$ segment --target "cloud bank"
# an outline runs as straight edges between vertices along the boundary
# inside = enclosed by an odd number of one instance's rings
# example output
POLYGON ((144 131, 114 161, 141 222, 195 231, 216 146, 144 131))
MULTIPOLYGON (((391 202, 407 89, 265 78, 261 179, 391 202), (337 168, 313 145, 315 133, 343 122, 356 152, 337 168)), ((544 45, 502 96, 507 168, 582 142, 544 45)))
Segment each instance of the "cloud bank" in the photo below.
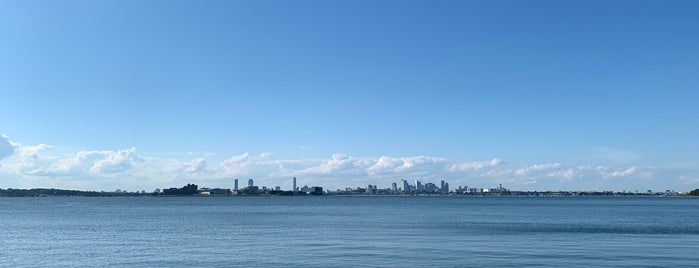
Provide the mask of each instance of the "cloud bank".
POLYGON ((390 156, 366 157, 334 154, 324 159, 280 159, 269 153, 255 154, 244 153, 216 162, 202 158, 189 158, 195 154, 182 154, 180 158, 140 155, 135 147, 111 151, 81 151, 70 154, 58 154, 54 152, 54 147, 46 144, 24 145, 3 135, 0 139, 0 188, 28 188, 51 187, 69 189, 104 190, 122 189, 151 191, 156 188, 178 187, 187 183, 196 183, 203 186, 232 188, 234 178, 243 181, 253 178, 258 185, 290 189, 292 177, 297 177, 300 185, 316 185, 331 189, 343 189, 347 187, 362 187, 372 183, 384 188, 402 179, 435 182, 445 179, 453 186, 493 187, 500 183, 513 190, 641 190, 651 189, 659 191, 667 189, 688 190, 699 188, 698 172, 694 170, 680 170, 632 165, 573 165, 556 162, 548 163, 517 164, 509 163, 498 158, 474 161, 460 161, 441 157, 423 156, 396 157, 390 156))

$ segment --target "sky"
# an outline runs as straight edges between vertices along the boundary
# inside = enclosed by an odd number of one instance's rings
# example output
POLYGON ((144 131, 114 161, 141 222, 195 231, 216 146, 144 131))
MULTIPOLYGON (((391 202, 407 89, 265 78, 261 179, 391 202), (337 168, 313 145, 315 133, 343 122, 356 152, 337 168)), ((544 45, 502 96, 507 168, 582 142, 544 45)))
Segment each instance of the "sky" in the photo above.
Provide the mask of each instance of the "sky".
POLYGON ((231 188, 234 179, 290 189, 292 176, 298 177, 298 184, 336 189, 374 184, 382 188, 402 179, 435 182, 444 179, 452 185, 493 188, 500 184, 513 190, 543 190, 688 191, 699 187, 699 18, 699 1, 360 1, 127 1, 29 1, 0 1, 0 188, 52 188, 91 190, 148 190, 176 187, 192 182, 205 187, 231 188))

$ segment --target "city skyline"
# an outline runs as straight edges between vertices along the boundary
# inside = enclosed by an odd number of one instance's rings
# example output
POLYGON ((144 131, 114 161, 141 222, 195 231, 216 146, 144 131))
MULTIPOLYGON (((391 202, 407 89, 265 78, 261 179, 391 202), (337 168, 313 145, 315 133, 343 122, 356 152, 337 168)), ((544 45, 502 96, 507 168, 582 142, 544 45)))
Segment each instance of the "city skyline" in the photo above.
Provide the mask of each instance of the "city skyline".
POLYGON ((622 1, 331 1, 7 1, 0 3, 0 160, 0 188, 65 188, 86 190, 147 189, 190 183, 230 188, 233 178, 292 188, 291 178, 332 189, 352 185, 389 185, 401 178, 448 181, 454 185, 503 185, 522 190, 690 190, 699 188, 698 98, 699 36, 692 34, 699 22, 697 1, 654 2, 622 1))

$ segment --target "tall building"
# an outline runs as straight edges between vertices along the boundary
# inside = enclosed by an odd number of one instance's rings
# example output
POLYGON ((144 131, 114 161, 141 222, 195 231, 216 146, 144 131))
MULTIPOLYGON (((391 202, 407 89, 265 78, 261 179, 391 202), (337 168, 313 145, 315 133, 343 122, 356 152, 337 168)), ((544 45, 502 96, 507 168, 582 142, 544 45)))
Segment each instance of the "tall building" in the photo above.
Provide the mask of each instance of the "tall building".
POLYGON ((415 188, 416 192, 421 193, 423 189, 422 190, 422 185, 420 181, 419 180, 415 180, 415 188))
POLYGON ((391 189, 392 191, 394 193, 398 192, 397 187, 397 185, 394 181, 391 186, 393 187, 391 189))
POLYGON ((292 191, 296 192, 297 191, 298 191, 296 184, 296 177, 293 177, 293 186, 292 191))
POLYGON ((402 180, 402 190, 405 194, 406 193, 410 191, 410 186, 407 181, 407 180, 402 179, 401 182, 402 180))
POLYGON ((423 187, 423 191, 429 193, 431 193, 436 192, 437 188, 436 190, 437 186, 433 183, 426 183, 423 187))
POLYGON ((248 187, 253 187, 254 186, 253 179, 249 179, 248 182, 248 187))
POLYGON ((442 193, 448 193, 449 191, 449 184, 443 180, 441 180, 441 184, 440 191, 442 193))
POLYGON ((238 190, 239 188, 238 183, 238 179, 235 179, 234 182, 234 190, 238 190))

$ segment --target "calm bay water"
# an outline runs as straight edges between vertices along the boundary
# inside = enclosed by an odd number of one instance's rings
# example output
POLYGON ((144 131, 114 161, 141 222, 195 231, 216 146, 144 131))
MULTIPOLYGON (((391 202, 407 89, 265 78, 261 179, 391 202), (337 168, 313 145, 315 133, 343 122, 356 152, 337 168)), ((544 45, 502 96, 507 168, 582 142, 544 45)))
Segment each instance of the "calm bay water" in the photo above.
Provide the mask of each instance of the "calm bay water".
POLYGON ((197 198, 193 197, 37 198, 0 198, 0 267, 233 267, 303 266, 308 267, 397 267, 413 266, 460 267, 474 266, 543 267, 578 266, 603 267, 657 267, 678 266, 695 267, 699 262, 699 199, 634 197, 613 198, 439 197, 351 197, 326 196, 322 197, 273 197, 197 198))

